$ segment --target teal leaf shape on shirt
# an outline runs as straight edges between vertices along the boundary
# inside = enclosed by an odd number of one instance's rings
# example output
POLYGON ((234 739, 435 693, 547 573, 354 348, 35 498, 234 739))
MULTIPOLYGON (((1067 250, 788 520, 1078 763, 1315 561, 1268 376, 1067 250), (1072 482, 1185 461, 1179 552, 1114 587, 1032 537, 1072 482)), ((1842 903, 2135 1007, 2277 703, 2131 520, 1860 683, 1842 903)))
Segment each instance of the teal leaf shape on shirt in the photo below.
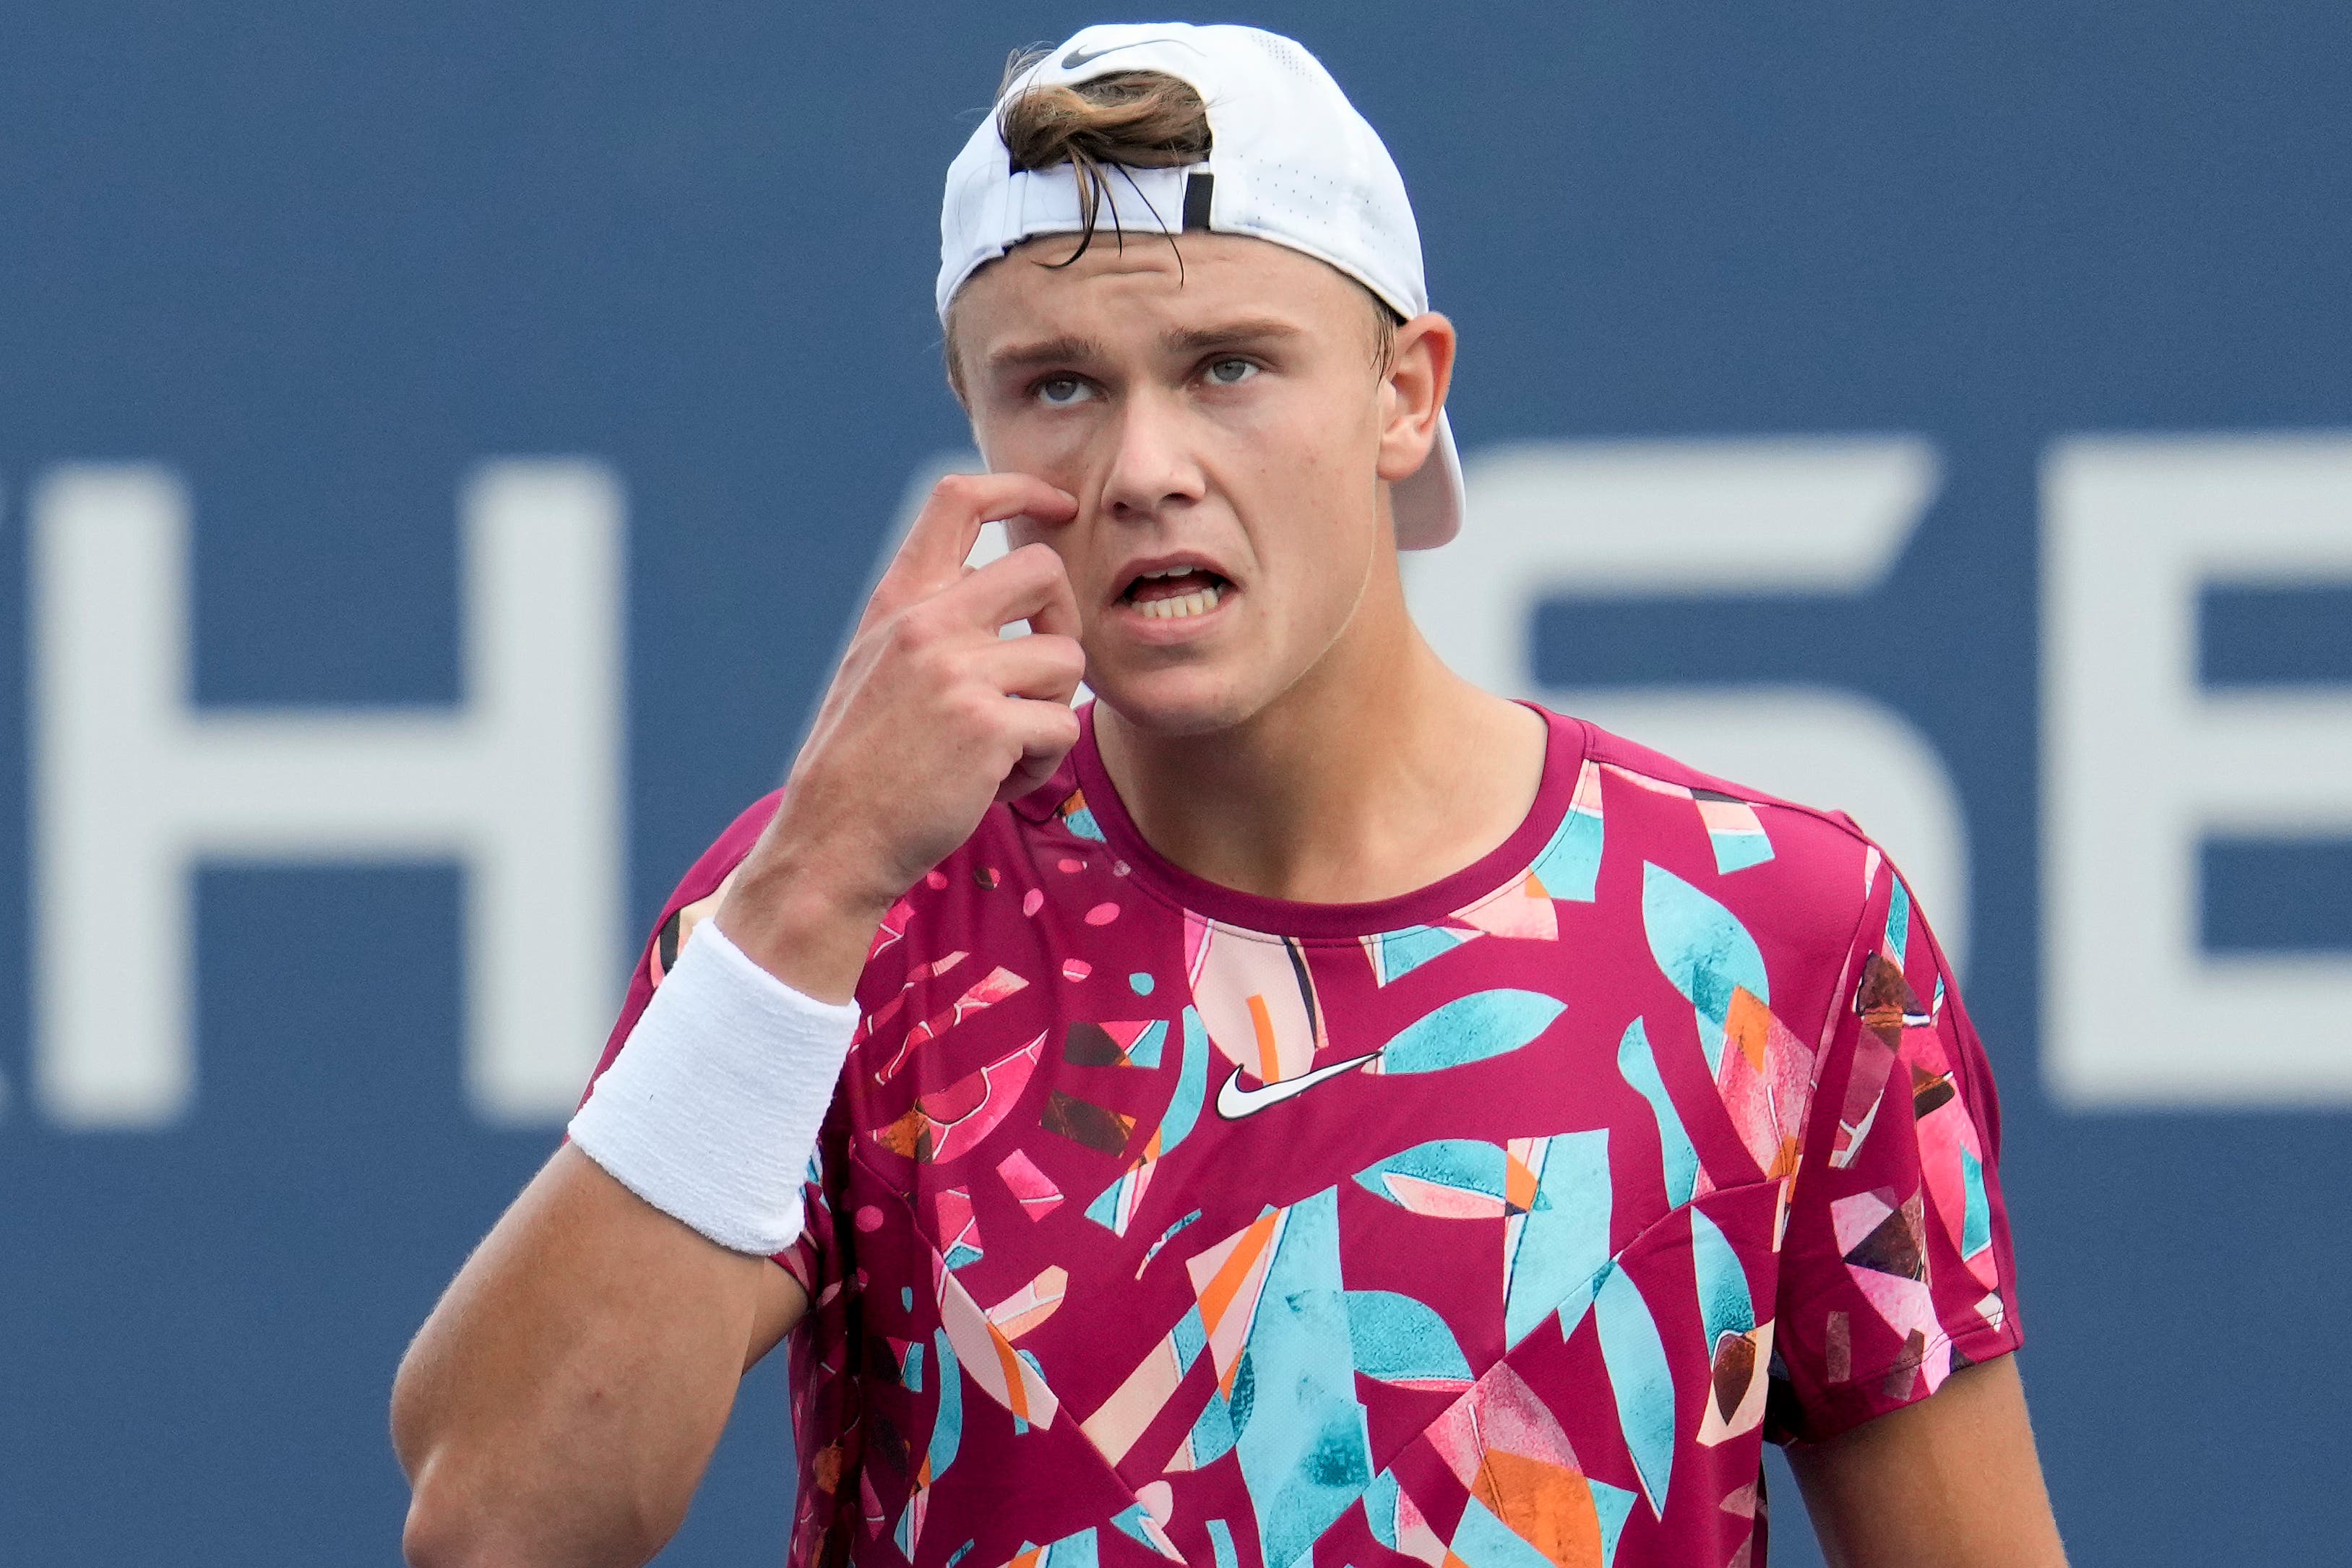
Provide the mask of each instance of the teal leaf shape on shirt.
POLYGON ((1646 936, 1655 962, 1678 990, 1694 1006, 1710 1074, 1719 1072, 1725 1040, 1725 1026, 1735 989, 1747 989, 1758 1001, 1769 1005, 1769 988, 1761 952, 1747 930, 1727 909, 1701 890, 1653 862, 1643 867, 1643 914, 1646 936))
POLYGON ((1692 1251, 1705 1342, 1711 1356, 1723 1333, 1744 1334, 1757 1327, 1754 1304, 1744 1264, 1724 1233, 1703 1211, 1692 1210, 1692 1251))
POLYGON ((1608 1268, 1595 1293, 1593 1312, 1623 1438, 1654 1516, 1661 1515, 1665 1505, 1674 1453, 1675 1394, 1670 1369, 1657 1325, 1637 1286, 1621 1266, 1608 1268))
POLYGON ((1643 1020, 1637 1016, 1628 1026, 1621 1041, 1617 1060, 1622 1077, 1650 1103, 1658 1130, 1665 1196, 1669 1207, 1680 1206, 1694 1196, 1700 1164, 1696 1150, 1664 1085, 1643 1020))
POLYGON ((1399 1032, 1381 1050, 1379 1070, 1389 1075, 1434 1071, 1489 1059, 1525 1047, 1539 1036, 1565 1009, 1565 1004, 1554 997, 1524 990, 1503 988, 1473 993, 1447 1002, 1399 1032))
POLYGON ((1350 1289, 1346 1298, 1349 1336, 1357 1372, 1374 1380, 1400 1384, 1468 1385, 1472 1372, 1449 1326, 1434 1310, 1412 1297, 1388 1290, 1350 1289))

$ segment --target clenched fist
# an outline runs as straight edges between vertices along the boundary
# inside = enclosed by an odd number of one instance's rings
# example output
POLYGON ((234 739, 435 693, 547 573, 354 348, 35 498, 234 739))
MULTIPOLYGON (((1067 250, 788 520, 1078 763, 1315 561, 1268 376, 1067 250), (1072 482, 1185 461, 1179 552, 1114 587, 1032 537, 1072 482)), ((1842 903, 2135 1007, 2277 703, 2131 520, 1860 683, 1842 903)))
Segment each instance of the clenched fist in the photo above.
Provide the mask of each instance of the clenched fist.
POLYGON ((874 931, 894 900, 970 836, 991 803, 1025 794, 1048 779, 1080 734, 1070 702, 1085 671, 1076 601, 1059 557, 1044 544, 1026 545, 976 571, 963 565, 984 523, 1026 515, 1052 525, 1076 512, 1075 498, 1029 475, 951 476, 940 482, 874 593, 789 776, 782 803, 738 872, 716 918, 731 942, 788 984, 817 998, 841 1002, 852 994, 874 931), (1002 626, 1025 618, 1034 635, 1004 640, 1002 626))

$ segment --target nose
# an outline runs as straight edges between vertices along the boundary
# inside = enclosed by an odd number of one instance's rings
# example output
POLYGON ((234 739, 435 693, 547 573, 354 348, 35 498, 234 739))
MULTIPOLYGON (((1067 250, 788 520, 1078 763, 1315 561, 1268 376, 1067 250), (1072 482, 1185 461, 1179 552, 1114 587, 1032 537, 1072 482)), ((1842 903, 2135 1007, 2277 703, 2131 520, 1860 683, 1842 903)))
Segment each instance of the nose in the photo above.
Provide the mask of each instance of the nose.
POLYGON ((1148 521, 1172 509, 1199 501, 1204 494, 1204 475, 1191 445, 1185 412, 1168 397, 1147 392, 1126 398, 1111 437, 1115 442, 1101 493, 1101 509, 1115 520, 1130 522, 1148 521))

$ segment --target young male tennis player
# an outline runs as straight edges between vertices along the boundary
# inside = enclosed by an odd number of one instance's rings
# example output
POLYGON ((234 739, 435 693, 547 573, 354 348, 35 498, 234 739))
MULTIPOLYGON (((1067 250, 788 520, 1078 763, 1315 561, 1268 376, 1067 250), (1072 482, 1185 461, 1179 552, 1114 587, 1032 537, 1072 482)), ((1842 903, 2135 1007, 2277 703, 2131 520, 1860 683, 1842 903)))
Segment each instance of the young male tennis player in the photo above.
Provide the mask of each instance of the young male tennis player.
POLYGON ((642 1563, 678 1525, 746 1368, 789 1335, 799 1470, 793 1563, 984 1568, 1725 1568, 1765 1560, 1761 1444, 1786 1441, 1833 1563, 2036 1568, 2062 1562, 2010 1352, 2020 1343, 1992 1080, 1940 951, 1895 869, 1848 819, 1767 798, 1454 677, 1415 633, 1396 552, 1442 545, 1463 524, 1459 468, 1443 409, 1456 338, 1427 304, 1414 217, 1384 146, 1303 47, 1259 30, 1171 25, 1091 27, 1021 66, 949 174, 937 296, 950 376, 991 472, 940 483, 875 595, 784 790, 749 810, 687 875, 664 913, 572 1136, 468 1262, 415 1342, 394 1393, 394 1437, 415 1489, 405 1548, 418 1564, 642 1563), (963 563, 991 519, 1019 546, 976 572, 963 563))

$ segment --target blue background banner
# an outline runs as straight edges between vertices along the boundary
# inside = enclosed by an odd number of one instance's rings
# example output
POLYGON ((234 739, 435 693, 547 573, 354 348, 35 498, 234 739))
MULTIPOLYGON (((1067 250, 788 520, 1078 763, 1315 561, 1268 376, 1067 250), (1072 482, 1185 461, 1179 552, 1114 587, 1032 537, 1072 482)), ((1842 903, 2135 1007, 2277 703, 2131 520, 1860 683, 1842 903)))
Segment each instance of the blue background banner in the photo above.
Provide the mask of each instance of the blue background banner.
MULTIPOLYGON (((37 711, 41 484, 63 464, 137 462, 175 474, 192 505, 187 700, 200 715, 449 712, 468 700, 461 487, 489 458, 590 458, 625 498, 618 777, 626 828, 617 915, 633 942, 684 866, 782 771, 912 479, 969 440, 941 379, 930 301, 940 181, 1012 48, 1104 17, 1062 5, 301 5, 20 0, 0 65, 0 862, 23 889, 0 898, 0 1555, 22 1563, 394 1563, 404 1493, 383 1432, 392 1369, 436 1292, 557 1137, 547 1118, 486 1118, 467 1090, 468 872, 455 854, 205 852, 192 862, 194 1089, 144 1125, 79 1122, 39 1091, 43 729, 37 711)), ((1464 333, 1453 416, 1464 444, 1906 437, 1933 456, 1937 482, 1886 570, 1833 589, 1548 592, 1529 615, 1527 680, 1537 688, 1802 687, 1860 694, 1916 731, 1950 790, 1965 858, 1969 1004, 2000 1076, 2029 1385, 2058 1514, 2077 1564, 2320 1561, 2340 1551, 2352 1163, 2352 1034, 2299 1002, 2352 976, 2352 815, 2222 820, 2189 847, 2204 952, 2300 954, 2302 980, 2209 1041, 2217 1060, 2299 1039, 2332 1049, 2296 1092, 2069 1093, 2046 1069, 2058 1030, 2095 1031, 2123 980, 2051 955, 2046 695, 2071 601, 2045 592, 2052 452, 2083 435, 2310 435, 2352 426, 2352 12, 2336 4, 2000 0, 1936 14, 1841 3, 1748 13, 1691 3, 1426 5, 1358 1, 1255 6, 1242 16, 1306 41, 1386 135, 1415 195, 1434 300, 1464 333)), ((2267 557, 2200 590, 2191 686, 2340 702, 2352 678, 2352 567, 2318 550, 2307 573, 2267 557)), ((791 1485, 780 1370, 758 1371, 672 1563, 780 1557, 791 1485)))

